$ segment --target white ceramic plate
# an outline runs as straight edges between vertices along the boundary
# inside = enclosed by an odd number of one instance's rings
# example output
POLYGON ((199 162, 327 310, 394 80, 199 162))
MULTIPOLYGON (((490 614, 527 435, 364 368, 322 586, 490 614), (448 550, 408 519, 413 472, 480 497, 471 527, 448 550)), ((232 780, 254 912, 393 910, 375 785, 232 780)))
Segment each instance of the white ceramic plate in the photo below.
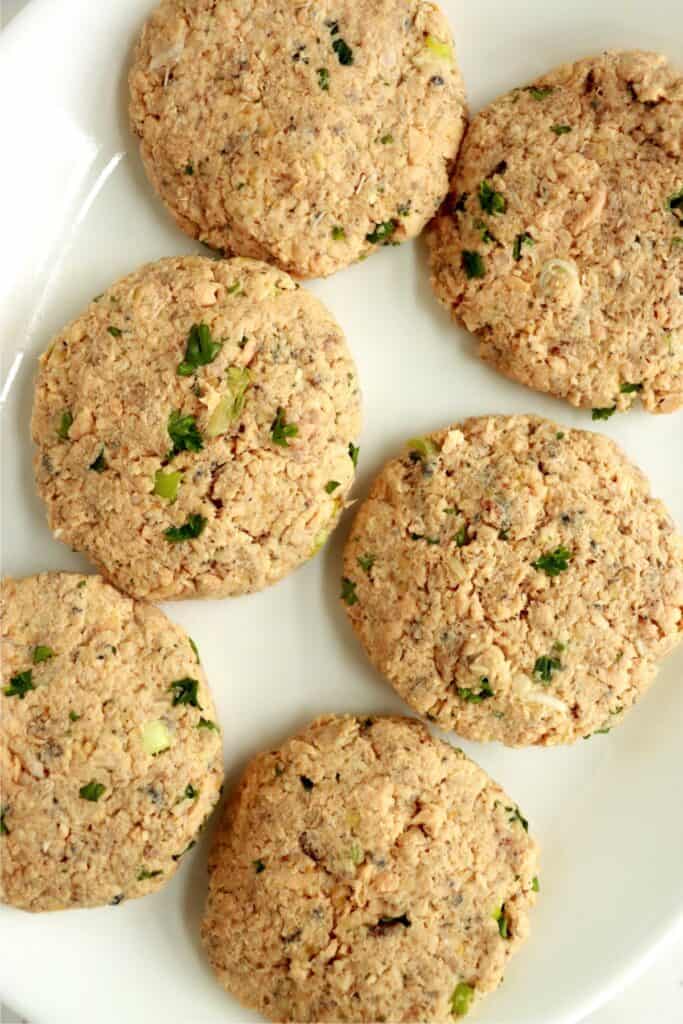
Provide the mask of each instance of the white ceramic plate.
MULTIPOLYGON (((35 0, 0 40, 2 246, 0 282, 2 421, 2 571, 18 576, 46 569, 87 569, 85 562, 52 539, 32 483, 29 419, 36 359, 52 334, 113 280, 148 260, 197 248, 174 227, 148 186, 126 121, 126 74, 133 40, 152 3, 148 0, 35 0)), ((542 844, 541 900, 533 916, 533 937, 512 963, 502 987, 477 1013, 480 1024, 566 1024, 580 1020, 634 975, 683 914, 683 816, 680 812, 680 737, 683 718, 683 649, 665 665, 655 688, 613 733, 567 749, 512 751, 497 745, 463 745, 520 802, 542 844)), ((0 908, 0 994, 36 1024, 148 1024, 152 1020, 204 1024, 255 1020, 217 987, 201 953, 197 933, 205 892, 205 839, 161 894, 115 908, 37 916, 0 908)), ((350 516, 318 559, 263 594, 221 602, 172 604, 166 611, 196 638, 219 706, 229 784, 250 756, 322 711, 399 712, 404 707, 367 664, 337 602, 341 546, 349 526, 350 516)), ((573 426, 591 427, 590 416, 504 380, 477 360, 469 336, 455 331, 430 294, 423 245, 383 250, 364 263, 309 287, 329 305, 347 331, 363 382, 366 418, 357 494, 362 497, 372 476, 405 438, 472 414, 534 411, 573 426)), ((683 11, 678 0, 507 0, 443 0, 452 21, 472 109, 555 65, 609 47, 653 47, 683 65, 683 11)), ((656 419, 637 411, 599 424, 645 469, 680 524, 683 520, 681 414, 656 419)))

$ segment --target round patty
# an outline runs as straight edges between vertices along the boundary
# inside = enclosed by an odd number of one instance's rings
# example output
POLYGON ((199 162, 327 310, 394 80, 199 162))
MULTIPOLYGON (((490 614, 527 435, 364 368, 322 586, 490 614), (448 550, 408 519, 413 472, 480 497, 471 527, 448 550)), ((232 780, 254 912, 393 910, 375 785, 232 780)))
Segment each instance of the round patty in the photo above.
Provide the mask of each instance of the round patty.
POLYGON ((352 624, 373 663, 411 707, 444 727, 476 740, 499 740, 509 745, 568 743, 613 726, 654 679, 657 662, 681 640, 683 601, 683 542, 662 504, 650 496, 647 481, 614 444, 602 435, 566 429, 534 416, 476 418, 408 443, 404 453, 384 466, 355 520, 345 552, 342 596, 352 624))
POLYGON ((531 387, 565 398, 574 405, 601 410, 603 416, 629 407, 637 398, 649 412, 670 412, 683 405, 683 76, 658 55, 637 52, 606 54, 561 67, 528 87, 510 92, 483 110, 472 122, 459 157, 448 200, 429 232, 434 288, 453 315, 478 336, 480 356, 507 375, 531 387))
POLYGON ((528 914, 538 888, 536 846, 516 805, 482 770, 458 750, 432 738, 420 723, 407 719, 324 716, 278 749, 253 760, 224 814, 209 860, 210 892, 201 934, 210 960, 222 985, 243 1002, 276 1022, 401 1021, 449 1022, 465 1013, 473 1001, 498 986, 509 958, 528 934, 528 914))
POLYGON ((32 912, 113 904, 153 892, 169 881, 218 799, 223 775, 221 742, 212 699, 192 640, 157 609, 122 596, 99 577, 48 572, 19 580, 5 579, 0 586, 0 619, 2 654, 0 713, 0 900, 32 912))
POLYGON ((398 242, 417 235, 442 202, 464 127, 464 92, 447 20, 435 5, 417 0, 345 0, 302 3, 296 0, 166 0, 150 16, 138 43, 130 76, 130 116, 149 178, 181 229, 220 251, 267 260, 300 277, 328 275, 365 255, 377 245, 398 242))
POLYGON ((321 304, 283 273, 251 260, 213 261, 199 256, 160 260, 119 281, 54 338, 41 362, 33 414, 36 480, 55 536, 88 555, 102 573, 129 595, 153 599, 232 595, 257 590, 276 581, 317 552, 338 519, 353 481, 356 450, 349 447, 360 426, 357 376, 341 330, 321 304))

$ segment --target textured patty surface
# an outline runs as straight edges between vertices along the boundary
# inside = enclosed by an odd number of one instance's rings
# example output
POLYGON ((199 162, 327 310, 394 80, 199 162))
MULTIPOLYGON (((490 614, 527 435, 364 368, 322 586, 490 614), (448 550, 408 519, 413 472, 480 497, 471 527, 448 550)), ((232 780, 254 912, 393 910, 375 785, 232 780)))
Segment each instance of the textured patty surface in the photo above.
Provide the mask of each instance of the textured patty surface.
POLYGON ((5 579, 0 588, 0 629, 2 684, 0 695, 0 899, 31 912, 115 904, 158 890, 172 876, 218 799, 223 775, 220 737, 212 699, 189 637, 155 608, 124 597, 98 577, 59 573, 47 573, 19 580, 5 579))
POLYGON ((442 202, 464 127, 464 92, 446 19, 435 5, 417 0, 164 0, 147 22, 137 46, 130 76, 130 116, 149 178, 182 230, 225 252, 267 260, 300 277, 327 275, 361 257, 378 244, 401 241, 418 234, 442 202))
POLYGON ((613 442, 599 434, 562 428, 544 419, 526 416, 476 418, 409 443, 402 455, 386 464, 357 515, 346 547, 342 595, 351 621, 370 658, 410 706, 443 727, 477 740, 499 740, 510 745, 567 743, 613 726, 653 681, 658 661, 678 644, 683 630, 683 542, 661 502, 651 498, 647 481, 613 442))
POLYGON ((501 97, 474 118, 461 149, 448 200, 429 232, 433 282, 436 292, 455 317, 478 336, 480 356, 508 376, 583 407, 622 411, 638 399, 649 412, 670 412, 683 405, 683 75, 654 53, 609 53, 560 67, 534 84, 501 97))
POLYGON ((202 929, 205 948, 221 983, 243 1002, 276 1021, 407 1021, 452 1022, 479 996, 497 987, 509 957, 527 936, 529 911, 537 890, 537 851, 522 814, 497 784, 460 751, 432 738, 420 723, 406 718, 322 717, 278 749, 255 758, 227 808, 210 857, 210 894, 202 929))
POLYGON ((283 273, 251 260, 214 261, 201 257, 170 258, 146 266, 115 284, 54 338, 41 360, 33 413, 36 479, 55 536, 86 554, 106 577, 130 595, 152 599, 240 594, 270 585, 315 553, 338 520, 355 473, 348 447, 360 427, 360 402, 356 372, 341 331, 324 307, 283 273))

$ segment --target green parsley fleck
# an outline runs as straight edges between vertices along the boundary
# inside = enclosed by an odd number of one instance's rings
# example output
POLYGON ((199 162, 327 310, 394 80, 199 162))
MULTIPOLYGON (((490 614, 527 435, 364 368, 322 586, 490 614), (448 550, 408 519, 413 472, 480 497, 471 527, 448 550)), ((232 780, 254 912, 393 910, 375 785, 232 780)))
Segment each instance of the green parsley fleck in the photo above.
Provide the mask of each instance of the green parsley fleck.
POLYGON ((137 880, 140 881, 151 879, 159 876, 163 874, 163 872, 161 869, 151 870, 151 871, 144 868, 143 867, 137 877, 137 880))
POLYGON ((666 203, 667 209, 674 215, 679 222, 683 223, 683 188, 669 197, 666 203))
POLYGON ((241 282, 237 281, 227 288, 227 295, 236 295, 241 293, 241 282))
POLYGON ((398 226, 397 222, 394 219, 376 224, 373 230, 365 236, 367 241, 372 244, 387 244, 392 238, 398 226))
POLYGON ((344 240, 346 236, 345 233, 345 229, 340 225, 336 225, 332 228, 331 235, 332 239, 336 241, 344 240))
POLYGON ((356 583, 346 577, 342 577, 342 587, 340 597, 349 607, 359 602, 356 592, 356 583))
POLYGON ((198 680, 184 676, 183 678, 172 682, 169 687, 169 691, 174 691, 172 706, 183 705, 188 705, 197 708, 201 710, 201 706, 198 701, 198 680))
POLYGON ((611 407, 597 408, 592 409, 591 415, 592 421, 607 421, 616 411, 616 405, 611 407))
POLYGON ((189 176, 195 175, 194 174, 194 167, 191 163, 187 163, 184 169, 184 173, 189 176))
POLYGON ((55 652, 50 646, 38 645, 33 650, 32 660, 34 665, 39 664, 52 658, 55 656, 55 652))
POLYGON ((276 415, 271 426, 271 438, 274 444, 283 447, 289 447, 289 443, 287 439, 298 435, 298 426, 286 423, 284 408, 278 407, 276 415))
POLYGON ((671 247, 683 247, 683 237, 678 236, 674 236, 671 240, 671 247))
POLYGON ((570 133, 572 129, 570 125, 562 124, 555 124, 550 127, 552 132, 559 136, 570 133))
POLYGON ((357 562, 361 569, 368 574, 369 574, 376 560, 376 556, 373 554, 366 554, 357 557, 357 562))
POLYGON ((532 891, 536 892, 540 892, 540 884, 538 876, 533 877, 531 885, 532 891))
POLYGON ((509 939, 510 937, 509 921, 505 912, 505 905, 504 903, 494 911, 492 916, 497 923, 500 936, 504 939, 509 939))
POLYGON ((350 458, 355 469, 357 467, 359 454, 360 450, 359 446, 355 446, 353 443, 349 443, 348 452, 350 458))
POLYGON ((172 502, 176 500, 179 486, 182 481, 182 474, 179 472, 174 472, 166 473, 160 469, 155 472, 153 493, 156 495, 172 502))
POLYGON ((524 232, 517 235, 513 244, 513 259, 517 262, 521 260, 523 246, 533 246, 535 242, 531 235, 526 232, 524 232))
POLYGON ((184 798, 192 800, 196 799, 200 793, 190 782, 186 787, 184 791, 184 798))
POLYGON ((190 376, 197 372, 199 367, 210 364, 216 358, 222 347, 222 343, 213 341, 209 327, 204 322, 191 326, 187 339, 185 357, 177 368, 177 374, 181 376, 190 376))
POLYGON ((165 538, 171 543, 178 543, 197 538, 202 534, 207 524, 206 518, 198 513, 194 513, 189 515, 185 523, 178 527, 174 526, 170 527, 164 531, 165 538))
POLYGON ((410 535, 411 540, 415 541, 424 540, 426 541, 428 545, 438 545, 440 542, 440 538, 436 537, 437 538, 430 537, 426 535, 413 532, 411 532, 410 535))
POLYGON ((172 855, 172 859, 177 862, 188 852, 196 845, 196 840, 192 840, 188 845, 181 853, 172 855))
POLYGON ((191 637, 188 637, 189 644, 195 656, 196 660, 199 665, 200 662, 200 657, 197 645, 191 637))
POLYGON ((465 522, 458 530, 455 535, 454 539, 457 547, 465 546, 468 542, 468 527, 465 522))
POLYGON ((478 195, 481 208, 485 213, 492 215, 501 214, 505 212, 507 207, 507 202, 503 194, 494 190, 492 186, 485 180, 480 183, 478 191, 478 195))
POLYGON ((511 815, 508 819, 510 823, 519 822, 526 833, 528 831, 528 821, 521 813, 518 807, 506 806, 505 809, 511 815))
POLYGON ((73 423, 73 418, 72 413, 68 410, 66 410, 61 413, 59 422, 56 433, 61 440, 68 440, 70 429, 73 423))
POLYGON ((32 679, 32 670, 26 670, 11 677, 9 685, 3 691, 6 697, 17 696, 23 700, 27 692, 35 689, 32 679))
POLYGON ((69 713, 69 718, 72 723, 74 723, 79 720, 82 716, 74 711, 72 709, 69 713))
POLYGON ((329 480, 325 486, 326 493, 331 494, 340 486, 340 482, 335 480, 329 480))
POLYGON ((7 827, 5 820, 5 816, 8 811, 8 807, 0 807, 0 835, 9 835, 10 831, 7 827))
POLYGON ((114 326, 109 325, 107 329, 109 334, 114 337, 118 338, 122 336, 122 330, 114 326))
POLYGON ((452 994, 450 1001, 451 1014, 455 1017, 461 1017, 466 1015, 469 1011, 474 994, 474 987, 464 982, 459 982, 456 986, 452 994))
POLYGON ((329 70, 325 67, 317 69, 318 80, 318 84, 321 90, 325 91, 329 91, 329 85, 330 79, 329 70))
POLYGON ((625 382, 620 385, 620 393, 625 394, 629 394, 638 392, 642 391, 643 387, 643 383, 635 383, 625 382))
POLYGON ((541 101, 545 99, 554 92, 554 87, 550 86, 529 86, 531 87, 526 87, 524 91, 528 92, 534 100, 541 101))
POLYGON ((203 718, 205 717, 200 717, 197 728, 202 728, 206 729, 210 731, 220 731, 218 725, 214 721, 203 718))
POLYGON ((440 446, 429 437, 416 437, 411 439, 406 443, 409 450, 409 458, 414 463, 418 462, 427 463, 438 455, 441 449, 440 446))
POLYGON ((108 467, 105 457, 105 450, 103 446, 98 455, 93 462, 89 465, 89 469, 99 473, 104 472, 108 467))
POLYGON ((352 65, 354 61, 353 52, 343 38, 333 40, 332 47, 338 58, 340 64, 346 66, 352 65))
POLYGON ((535 662, 533 672, 539 676, 544 685, 550 684, 552 678, 553 672, 560 670, 562 667, 560 660, 550 656, 540 656, 535 662))
POLYGON ((456 689, 458 696, 464 701, 468 703, 478 704, 495 696, 490 684, 489 680, 486 676, 482 676, 479 680, 479 689, 475 690, 470 688, 458 687, 456 689))
POLYGON ((393 144, 394 138, 391 133, 387 133, 381 137, 380 142, 384 145, 388 145, 393 144))
POLYGON ((544 554, 531 565, 536 569, 545 572, 548 576, 553 577, 557 576, 563 571, 568 569, 569 562, 573 556, 572 552, 561 545, 555 549, 544 554))
POLYGON ((252 862, 254 867, 255 873, 259 874, 265 871, 266 866, 263 860, 257 859, 252 862))
POLYGON ((462 250, 462 265, 468 279, 479 278, 483 278, 486 272, 484 261, 481 255, 477 251, 462 250))
POLYGON ((173 445, 168 457, 172 457, 182 451, 199 452, 203 447, 203 441, 194 417, 190 415, 183 416, 179 410, 172 412, 169 418, 167 429, 173 445))
POLYGON ((104 784, 91 780, 90 782, 79 789, 79 795, 81 798, 91 802, 97 802, 104 792, 106 788, 104 784))
POLYGON ((555 436, 557 440, 561 440, 565 438, 565 433, 563 432, 557 432, 555 436))
POLYGON ((363 850, 358 843, 354 843, 351 848, 350 853, 350 858, 353 864, 357 866, 361 864, 365 858, 365 854, 363 850))

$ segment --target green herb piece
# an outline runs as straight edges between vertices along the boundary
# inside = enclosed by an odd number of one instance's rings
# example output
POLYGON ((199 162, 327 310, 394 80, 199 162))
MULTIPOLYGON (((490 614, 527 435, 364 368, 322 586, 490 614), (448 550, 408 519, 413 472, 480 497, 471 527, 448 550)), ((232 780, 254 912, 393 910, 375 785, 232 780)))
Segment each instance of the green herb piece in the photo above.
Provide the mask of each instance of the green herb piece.
POLYGON ((318 80, 318 84, 321 90, 325 91, 329 91, 329 86, 330 78, 329 71, 326 67, 322 67, 317 70, 318 80))
POLYGON ((184 791, 184 798, 192 800, 196 799, 199 795, 199 791, 190 783, 186 787, 184 791))
POLYGON ((532 880, 531 887, 534 892, 540 892, 540 885, 538 876, 534 876, 532 880))
POLYGON ((413 463, 420 461, 424 463, 428 462, 437 456, 441 450, 438 444, 428 437, 416 437, 411 439, 406 443, 409 450, 409 457, 413 463))
POLYGON ((27 692, 35 689, 32 679, 32 670, 25 670, 12 677, 9 684, 3 691, 6 697, 17 696, 23 700, 27 692))
POLYGON ((356 583, 346 577, 343 577, 341 582, 342 586, 340 597, 349 607, 359 602, 356 592, 356 583))
POLYGON ((266 866, 263 860, 257 859, 252 862, 256 874, 260 874, 264 871, 266 866))
POLYGON ((679 247, 683 246, 683 237, 678 236, 674 236, 671 240, 671 247, 679 247))
POLYGON ((458 696, 463 700, 468 703, 478 704, 495 696, 490 684, 489 680, 486 676, 482 676, 479 681, 479 690, 475 690, 470 688, 458 687, 456 689, 458 696))
POLYGON ((155 756, 171 747, 171 738, 170 733, 165 723, 159 720, 153 720, 145 723, 142 728, 142 736, 141 743, 144 751, 151 756, 155 756))
POLYGON ((171 543, 178 543, 197 538, 202 534, 207 524, 206 518, 199 514, 195 513, 189 515, 185 523, 178 527, 172 526, 164 531, 165 538, 171 543))
POLYGON ((683 223, 683 188, 669 197, 666 204, 667 209, 674 215, 679 222, 683 223))
POLYGON ((536 569, 544 572, 550 577, 558 576, 561 572, 568 569, 569 563, 573 556, 572 552, 561 545, 555 549, 544 554, 538 559, 531 564, 536 569))
POLYGON ((508 819, 510 823, 519 822, 526 833, 528 830, 528 821, 521 813, 518 807, 506 806, 505 810, 511 814, 510 818, 508 819))
POLYGON ((187 163, 184 169, 184 173, 189 176, 195 175, 194 174, 194 167, 191 163, 187 163))
POLYGON ((163 874, 163 871, 160 869, 150 871, 144 868, 143 867, 137 877, 137 880, 140 881, 151 879, 159 876, 163 874))
POLYGON ((48 646, 38 645, 33 650, 32 660, 34 665, 47 661, 55 656, 55 651, 48 646))
POLYGON ((564 439, 566 433, 562 432, 557 432, 556 435, 556 440, 560 440, 564 439))
POLYGON ((183 678, 172 682, 169 687, 169 691, 174 691, 172 706, 187 705, 197 708, 201 710, 201 706, 198 701, 198 680, 188 677, 183 678))
POLYGON ((629 394, 638 392, 642 391, 643 387, 643 383, 633 383, 625 382, 620 385, 620 392, 623 394, 629 394))
POLYGON ((529 86, 531 87, 526 87, 524 91, 528 92, 534 100, 541 101, 545 99, 554 92, 554 87, 550 86, 543 86, 539 87, 535 86, 529 86))
POLYGON ((122 337, 122 330, 114 326, 108 326, 107 330, 110 335, 116 338, 122 337))
POLYGON ((89 466, 89 469, 99 473, 104 472, 108 467, 104 454, 105 450, 103 446, 96 458, 89 466))
POLYGON ((207 436, 215 437, 225 433, 228 429, 241 415, 246 399, 246 393, 250 383, 250 373, 247 368, 230 366, 227 371, 227 391, 221 398, 212 413, 207 426, 207 436))
POLYGON ((346 236, 345 234, 345 230, 342 225, 337 225, 332 228, 331 235, 332 239, 336 241, 344 240, 346 236))
POLYGON ((57 434, 60 439, 68 441, 70 429, 73 423, 73 418, 72 414, 69 410, 65 410, 61 414, 58 427, 57 428, 57 434))
POLYGON ((479 278, 483 278, 486 272, 484 261, 481 255, 477 251, 462 250, 462 265, 468 279, 479 278))
POLYGON ((314 788, 315 783, 308 777, 304 775, 300 775, 299 777, 302 785, 305 790, 310 791, 314 788))
POLYGON ((352 65, 354 61, 353 52, 343 38, 333 40, 332 47, 338 58, 340 64, 346 66, 352 65))
POLYGON ((200 717, 197 728, 202 728, 206 729, 210 731, 220 732, 218 725, 214 721, 203 718, 205 717, 200 717))
POLYGON ((298 435, 298 426, 286 423, 284 408, 278 407, 276 415, 271 426, 271 438, 274 444, 283 447, 289 447, 289 443, 287 439, 298 435))
POLYGON ((365 854, 363 850, 358 843, 354 843, 351 848, 350 853, 350 858, 353 864, 357 866, 361 864, 365 858, 365 854))
POLYGON ((517 235, 513 244, 513 259, 518 262, 522 257, 522 249, 524 245, 533 246, 535 242, 531 235, 526 232, 517 235))
POLYGON ((425 540, 428 545, 437 545, 441 542, 439 537, 434 538, 426 535, 411 532, 410 536, 413 541, 425 540))
POLYGON ((209 326, 202 322, 191 327, 188 335, 184 360, 177 366, 177 373, 181 376, 190 376, 196 372, 200 366, 207 365, 214 361, 222 347, 222 342, 213 342, 209 326))
POLYGON ((383 135, 380 140, 381 144, 386 145, 393 144, 394 138, 391 133, 386 133, 388 134, 383 135))
POLYGON ((340 486, 340 482, 335 480, 329 480, 325 486, 326 493, 331 494, 340 486))
POLYGON ((505 904, 502 904, 500 907, 495 909, 492 916, 497 923, 500 936, 504 939, 510 938, 509 923, 505 910, 505 904))
POLYGON ((560 660, 556 658, 548 656, 543 656, 536 659, 533 670, 534 674, 539 676, 544 685, 548 685, 552 679, 553 672, 560 670, 562 667, 560 660))
POLYGON ((155 472, 153 493, 167 500, 172 502, 176 500, 179 487, 182 480, 182 472, 172 472, 166 473, 160 469, 155 472))
POLYGON ((327 26, 332 36, 339 33, 339 24, 337 20, 329 20, 329 19, 325 21, 326 28, 327 26))
POLYGON ((459 982, 456 986, 452 994, 450 1002, 451 1014, 455 1017, 461 1017, 466 1015, 470 1009, 474 993, 474 988, 470 985, 464 982, 459 982))
POLYGON ((70 711, 69 712, 69 718, 72 723, 74 723, 79 720, 82 716, 74 711, 72 710, 70 711))
POLYGON ((196 660, 199 665, 200 662, 200 657, 198 649, 196 644, 192 638, 188 637, 189 644, 195 656, 196 660))
POLYGON ((494 190, 492 186, 485 180, 479 184, 478 195, 481 209, 488 214, 493 215, 505 213, 507 206, 507 202, 503 194, 494 190))
POLYGON ((453 62, 453 51, 451 45, 447 42, 442 41, 431 35, 427 35, 425 39, 425 45, 437 58, 453 62))
POLYGON ((468 527, 465 522, 458 530, 455 535, 454 539, 457 547, 465 546, 468 542, 468 527))
POLYGON ((105 791, 106 788, 104 784, 91 780, 90 782, 79 789, 79 795, 81 798, 91 802, 97 802, 105 791))
POLYGON ((354 467, 355 468, 357 467, 360 448, 349 442, 348 453, 354 467))
POLYGON ((5 817, 8 811, 8 807, 0 807, 0 835, 9 835, 10 831, 7 826, 5 822, 5 817))
POLYGON ((188 845, 181 853, 172 855, 172 859, 177 862, 188 852, 196 845, 196 840, 192 840, 188 845))
POLYGON ((372 554, 366 554, 357 557, 357 562, 363 571, 369 574, 376 560, 376 556, 372 554))
POLYGON ((178 410, 171 413, 169 419, 167 429, 173 445, 169 458, 185 450, 195 452, 202 450, 203 446, 203 441, 194 417, 190 415, 185 416, 178 410))
POLYGON ((615 406, 602 408, 596 408, 592 409, 591 417, 593 421, 608 420, 616 411, 616 404, 615 406))
POLYGON ((227 294, 232 295, 241 294, 241 282, 237 281, 227 288, 227 294))
POLYGON ((387 244, 393 236, 398 226, 396 220, 390 220, 376 224, 374 229, 365 236, 367 241, 372 244, 387 244))
POLYGON ((571 126, 563 124, 555 124, 551 126, 551 131, 558 136, 560 136, 568 133, 572 130, 571 126))

